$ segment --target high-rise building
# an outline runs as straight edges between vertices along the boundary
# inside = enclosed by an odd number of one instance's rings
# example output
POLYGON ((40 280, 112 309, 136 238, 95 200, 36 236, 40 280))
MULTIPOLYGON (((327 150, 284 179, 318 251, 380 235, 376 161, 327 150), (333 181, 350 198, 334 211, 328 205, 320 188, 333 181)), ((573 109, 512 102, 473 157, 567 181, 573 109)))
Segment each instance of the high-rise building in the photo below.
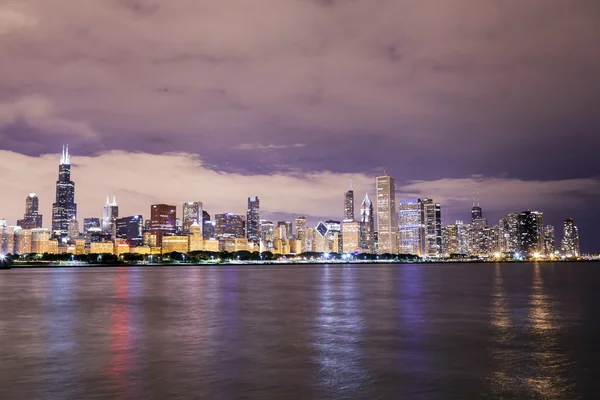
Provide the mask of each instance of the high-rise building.
POLYGON ((342 223, 342 243, 343 241, 342 251, 345 253, 352 253, 361 251, 360 244, 360 229, 361 225, 359 221, 345 220, 342 223))
POLYGON ((532 255, 538 252, 538 223, 536 214, 528 210, 520 213, 518 218, 519 224, 519 251, 524 255, 532 255))
POLYGON ((394 178, 389 175, 376 177, 377 203, 377 216, 379 247, 379 254, 391 253, 395 255, 398 251, 397 246, 397 232, 396 215, 395 192, 395 183, 394 178))
POLYGON ((159 248, 162 244, 162 238, 166 235, 174 235, 176 228, 176 206, 164 204, 156 204, 151 206, 150 227, 150 232, 156 236, 156 244, 159 248))
POLYGON ((445 234, 445 254, 448 255, 456 254, 460 254, 459 249, 459 241, 458 228, 457 224, 446 225, 445 234))
POLYGON ((143 219, 142 215, 134 215, 129 217, 117 218, 116 223, 116 238, 124 240, 132 247, 141 246, 143 245, 143 219))
POLYGON ((75 184, 71 181, 70 160, 68 145, 63 147, 62 155, 60 160, 59 169, 59 177, 56 183, 56 200, 52 208, 52 231, 62 234, 67 234, 69 221, 77 218, 77 205, 74 200, 75 184))
POLYGON ((288 235, 287 225, 286 221, 278 221, 276 226, 275 229, 275 239, 278 239, 284 241, 284 242, 288 240, 289 236, 288 235))
POLYGON ((254 243, 260 243, 260 204, 258 196, 253 196, 248 198, 248 202, 246 221, 246 232, 248 240, 254 243))
POLYGON ((478 205, 473 205, 472 209, 471 210, 471 222, 472 222, 479 219, 483 219, 483 217, 482 208, 478 205))
POLYGON ((424 227, 424 206, 421 199, 407 199, 400 201, 398 215, 398 219, 399 229, 398 233, 399 237, 399 252, 403 254, 412 254, 421 256, 424 255, 425 236, 424 227))
POLYGON ((437 257, 441 255, 442 245, 442 236, 441 207, 440 203, 434 203, 432 199, 424 199, 422 200, 424 211, 424 220, 425 242, 425 255, 428 257, 437 257))
POLYGON ((355 217, 354 204, 354 194, 353 190, 347 190, 349 191, 345 192, 344 199, 344 221, 354 221, 355 217))
POLYGON ((307 248, 307 220, 306 216, 300 216, 295 219, 296 226, 296 237, 301 243, 301 252, 305 252, 307 248))
POLYGON ((343 242, 341 226, 341 222, 333 220, 326 220, 325 223, 328 229, 329 239, 331 243, 330 247, 330 251, 338 253, 342 251, 343 246, 343 242))
POLYGON ((222 214, 215 214, 215 237, 220 238, 245 238, 245 222, 242 216, 231 213, 226 213, 222 214))
POLYGON ((517 213, 509 213, 507 220, 507 252, 519 252, 519 217, 517 213))
POLYGON ((536 246, 536 251, 541 254, 545 253, 544 248, 545 248, 544 241, 544 232, 543 217, 543 213, 538 211, 533 211, 531 212, 535 215, 536 223, 537 240, 538 239, 536 246))
POLYGON ((24 229, 33 229, 42 227, 42 215, 39 214, 39 201, 38 196, 34 193, 30 193, 26 199, 26 204, 24 218, 17 221, 17 225, 24 229))
POLYGON ((84 218, 83 223, 83 230, 84 234, 88 232, 91 228, 99 228, 101 227, 99 218, 84 218))
POLYGON ((563 227, 563 233, 562 250, 563 254, 569 257, 577 257, 580 255, 579 238, 579 234, 577 226, 576 227, 573 220, 574 219, 570 218, 565 221, 563 227))
POLYGON ((203 203, 199 201, 194 202, 187 202, 183 204, 182 225, 182 230, 183 234, 189 234, 191 226, 194 222, 198 222, 199 225, 202 229, 203 209, 203 203))
POLYGON ((372 203, 366 194, 361 206, 360 215, 360 247, 362 252, 373 254, 375 253, 375 240, 374 217, 374 212, 372 203))
POLYGON ((69 221, 68 228, 68 236, 69 240, 71 243, 75 243, 75 241, 79 236, 80 234, 79 229, 79 225, 77 220, 73 219, 73 220, 69 221))
POLYGON ((114 195, 112 203, 107 195, 105 206, 103 210, 102 227, 103 233, 110 233, 114 237, 116 232, 116 228, 115 224, 118 217, 118 206, 114 195))
POLYGON ((549 256, 554 254, 556 249, 555 228, 551 225, 547 225, 544 229, 544 250, 545 254, 549 256))

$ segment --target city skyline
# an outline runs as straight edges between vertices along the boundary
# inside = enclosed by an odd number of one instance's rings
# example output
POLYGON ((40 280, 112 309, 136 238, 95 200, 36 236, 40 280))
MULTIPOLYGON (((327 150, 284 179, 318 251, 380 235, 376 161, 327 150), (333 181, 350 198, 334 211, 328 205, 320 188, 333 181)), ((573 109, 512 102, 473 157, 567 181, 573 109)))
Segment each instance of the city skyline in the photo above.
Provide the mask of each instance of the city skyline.
MULTIPOLYGON (((433 257, 445 255, 445 230, 449 225, 453 233, 460 221, 445 226, 442 222, 441 204, 428 198, 402 200, 396 205, 395 179, 387 173, 374 179, 377 199, 377 214, 376 227, 379 238, 377 242, 378 253, 402 253, 433 257), (411 202, 419 207, 408 206, 411 202), (409 245, 407 240, 416 243, 409 245), (411 210, 419 211, 415 214, 411 210)), ((503 218, 493 227, 484 216, 480 202, 473 197, 473 205, 471 209, 471 233, 467 247, 470 254, 490 255, 492 243, 502 251, 515 251, 515 245, 511 241, 519 242, 519 249, 527 254, 547 252, 547 241, 552 241, 552 253, 555 247, 554 225, 544 226, 543 212, 526 210, 518 214, 519 239, 502 239, 503 245, 499 241, 502 234, 495 229, 505 229, 506 234, 513 232, 510 222, 515 213, 508 214, 508 219, 503 218)), ((295 236, 292 221, 278 221, 277 226, 261 217, 258 196, 247 197, 248 205, 245 216, 229 212, 216 215, 212 223, 216 238, 238 237, 245 238, 259 246, 261 236, 261 224, 269 223, 274 234, 272 239, 279 239, 285 242, 295 236)), ((354 227, 354 191, 350 190, 344 193, 342 225, 337 220, 319 221, 316 231, 330 240, 339 240, 339 248, 354 248, 358 251, 370 249, 367 227, 374 223, 365 221, 365 215, 374 215, 367 191, 360 209, 360 218, 354 227), (352 245, 343 244, 342 235, 344 231, 353 236, 352 245)), ((150 219, 146 221, 146 229, 155 236, 154 243, 160 247, 164 234, 190 234, 190 225, 205 217, 201 202, 184 202, 180 217, 176 205, 151 204, 150 219)), ((121 234, 117 235, 118 206, 114 194, 112 203, 107 195, 100 231, 112 238, 133 236, 140 244, 143 221, 141 214, 121 219, 121 234), (131 226, 134 233, 128 233, 127 226, 131 226)), ((57 203, 53 203, 53 209, 60 207, 72 213, 77 207, 74 201, 74 183, 71 179, 71 167, 69 151, 67 144, 63 149, 59 163, 59 179, 56 183, 56 195, 57 203)), ((52 230, 67 235, 73 243, 78 236, 79 226, 75 213, 70 219, 66 230, 62 228, 63 215, 53 210, 52 230)), ((573 220, 567 219, 564 226, 564 240, 567 248, 579 255, 580 245, 579 228, 567 228, 567 222, 573 220)), ((26 199, 26 215, 38 216, 39 198, 33 192, 26 199)), ((89 221, 96 218, 84 218, 83 226, 89 226, 89 221)), ((196 224, 200 236, 202 236, 202 227, 196 224)), ((463 246, 457 242, 451 246, 459 248, 463 246)), ((16 222, 30 223, 25 219, 16 222)), ((306 217, 300 215, 295 221, 306 217)), ((457 232, 450 234, 456 236, 457 232)))

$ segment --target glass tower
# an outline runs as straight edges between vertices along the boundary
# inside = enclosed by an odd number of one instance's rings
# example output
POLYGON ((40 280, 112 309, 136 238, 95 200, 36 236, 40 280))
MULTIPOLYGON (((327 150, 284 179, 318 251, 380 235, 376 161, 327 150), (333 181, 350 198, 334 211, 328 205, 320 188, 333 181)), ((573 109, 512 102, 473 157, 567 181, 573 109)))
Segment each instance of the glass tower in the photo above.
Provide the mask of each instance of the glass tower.
POLYGON ((66 234, 68 230, 69 221, 76 219, 77 209, 77 205, 74 201, 74 189, 75 185, 70 176, 71 172, 70 158, 68 149, 68 145, 63 146, 63 150, 59 166, 59 178, 56 184, 56 200, 52 208, 52 230, 57 233, 66 234))

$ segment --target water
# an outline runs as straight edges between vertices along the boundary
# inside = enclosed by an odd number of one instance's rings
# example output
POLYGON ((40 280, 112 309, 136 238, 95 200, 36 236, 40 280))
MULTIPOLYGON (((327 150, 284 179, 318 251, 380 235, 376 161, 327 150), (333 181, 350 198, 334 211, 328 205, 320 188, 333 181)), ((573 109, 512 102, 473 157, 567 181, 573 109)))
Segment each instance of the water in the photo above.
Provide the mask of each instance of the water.
POLYGON ((319 266, 102 268, 13 270, 0 272, 0 399, 502 399, 599 399, 600 284, 600 263, 562 264, 507 264, 360 266, 319 266))

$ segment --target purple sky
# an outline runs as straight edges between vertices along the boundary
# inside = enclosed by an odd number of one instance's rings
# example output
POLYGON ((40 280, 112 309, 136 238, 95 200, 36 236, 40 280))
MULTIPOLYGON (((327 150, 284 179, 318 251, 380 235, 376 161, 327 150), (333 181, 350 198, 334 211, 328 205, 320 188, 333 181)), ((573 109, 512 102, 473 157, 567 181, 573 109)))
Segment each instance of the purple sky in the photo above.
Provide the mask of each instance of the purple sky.
POLYGON ((428 196, 442 202, 444 223, 468 219, 472 192, 480 189, 483 211, 493 223, 504 214, 529 208, 545 211, 546 222, 560 226, 565 218, 573 217, 581 229, 583 251, 600 251, 600 234, 594 229, 600 222, 597 206, 600 196, 600 158, 595 154, 600 144, 600 57, 597 49, 600 32, 600 3, 596 0, 447 0, 440 2, 389 0, 292 0, 214 1, 192 0, 152 1, 130 0, 4 0, 0 6, 0 177, 3 181, 0 214, 12 223, 22 214, 27 193, 38 192, 48 224, 60 144, 71 144, 80 217, 99 216, 106 194, 116 194, 123 213, 148 213, 150 202, 202 200, 210 213, 244 211, 246 196, 259 194, 266 216, 307 214, 313 217, 342 217, 342 192, 353 178, 359 198, 374 191, 374 176, 385 170, 397 178, 398 196, 428 196))

